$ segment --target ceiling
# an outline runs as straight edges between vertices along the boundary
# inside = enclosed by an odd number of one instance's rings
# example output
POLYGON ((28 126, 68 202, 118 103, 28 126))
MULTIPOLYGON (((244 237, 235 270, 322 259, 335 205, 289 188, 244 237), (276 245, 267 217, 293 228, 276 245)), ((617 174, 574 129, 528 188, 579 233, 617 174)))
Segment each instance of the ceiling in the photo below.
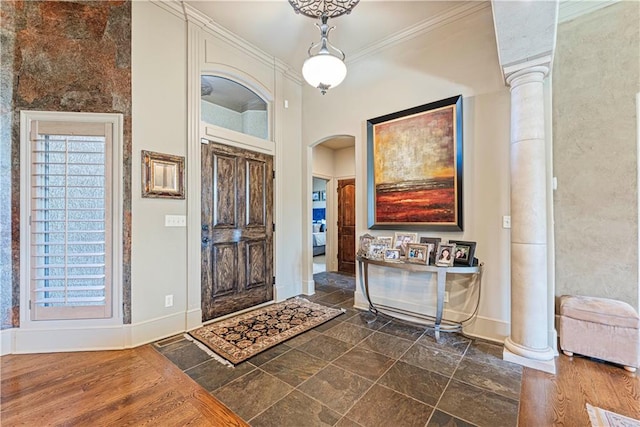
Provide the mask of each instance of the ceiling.
MULTIPOLYGON (((300 72, 303 62, 308 56, 307 52, 311 44, 319 42, 319 29, 315 26, 316 20, 295 13, 288 0, 185 0, 184 3, 206 15, 216 23, 268 54, 277 58, 300 72)), ((350 56, 376 45, 425 22, 436 18, 440 15, 465 3, 461 1, 447 0, 440 1, 430 0, 412 0, 408 1, 394 0, 361 0, 350 14, 329 20, 329 25, 337 27, 329 34, 329 42, 345 52, 347 63, 350 56)), ((354 145, 354 137, 343 137, 339 136, 323 142, 322 146, 336 151, 354 145)), ((221 104, 219 98, 216 103, 221 104)))
MULTIPOLYGON (((315 27, 316 20, 295 13, 288 0, 255 0, 251 1, 239 0, 188 0, 183 2, 210 17, 215 22, 268 54, 277 58, 295 69, 300 71, 310 45, 319 41, 319 30, 315 27)), ((328 20, 329 24, 336 27, 329 35, 329 41, 346 53, 348 63, 349 56, 423 22, 431 19, 466 2, 449 0, 441 1, 395 1, 361 0, 351 14, 328 20)))

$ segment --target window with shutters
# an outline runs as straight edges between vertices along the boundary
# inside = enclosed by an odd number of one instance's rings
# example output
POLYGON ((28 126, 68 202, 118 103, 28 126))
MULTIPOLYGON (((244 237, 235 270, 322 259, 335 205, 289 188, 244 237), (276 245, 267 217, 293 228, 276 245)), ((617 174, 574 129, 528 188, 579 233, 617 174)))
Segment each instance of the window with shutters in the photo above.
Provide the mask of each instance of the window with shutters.
POLYGON ((101 319, 114 316, 114 279, 119 256, 119 236, 114 233, 121 219, 119 198, 114 191, 120 175, 117 166, 122 116, 114 114, 21 112, 23 138, 28 140, 28 150, 23 148, 22 177, 23 218, 28 224, 28 232, 24 233, 28 241, 23 250, 23 278, 28 277, 28 320, 101 319))

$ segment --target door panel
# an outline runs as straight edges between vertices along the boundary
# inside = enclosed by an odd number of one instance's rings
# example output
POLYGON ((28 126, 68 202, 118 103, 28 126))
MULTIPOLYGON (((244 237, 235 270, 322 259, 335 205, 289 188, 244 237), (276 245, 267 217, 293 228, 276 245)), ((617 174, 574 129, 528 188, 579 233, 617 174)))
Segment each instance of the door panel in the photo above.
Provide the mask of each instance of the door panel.
POLYGON ((213 223, 215 227, 237 227, 237 211, 238 211, 236 195, 238 191, 237 186, 238 181, 237 176, 239 171, 237 158, 222 155, 218 155, 214 153, 212 165, 214 169, 213 173, 214 179, 212 183, 207 180, 207 184, 212 186, 214 199, 213 204, 217 207, 213 211, 214 216, 213 223))
POLYGON ((266 276, 266 245, 264 241, 252 241, 246 243, 247 262, 245 266, 247 281, 247 287, 252 288, 265 285, 264 280, 266 276))
POLYGON ((213 271, 213 296, 215 297, 229 294, 234 291, 238 280, 238 270, 236 266, 237 254, 237 244, 232 244, 223 243, 213 245, 213 262, 218 268, 213 271))
POLYGON ((247 192, 247 218, 246 222, 247 226, 266 226, 265 207, 266 202, 265 197, 265 189, 264 184, 266 181, 266 176, 265 163, 256 161, 249 160, 246 165, 248 173, 247 192))
POLYGON ((202 146, 202 299, 203 322, 272 300, 273 296, 273 216, 272 212, 273 196, 273 161, 271 156, 220 144, 211 143, 202 146))
POLYGON ((338 271, 353 274, 355 274, 355 183, 355 179, 338 180, 338 271))

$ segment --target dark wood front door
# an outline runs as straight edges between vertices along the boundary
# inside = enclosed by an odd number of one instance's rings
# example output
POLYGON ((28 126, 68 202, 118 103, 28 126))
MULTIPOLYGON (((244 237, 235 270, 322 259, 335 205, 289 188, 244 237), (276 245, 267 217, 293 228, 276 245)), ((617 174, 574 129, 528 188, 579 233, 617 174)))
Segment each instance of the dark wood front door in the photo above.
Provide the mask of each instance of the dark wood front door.
POLYGON ((273 299, 273 160, 272 156, 215 143, 202 144, 202 224, 201 233, 202 263, 202 308, 204 321, 247 308, 273 299))
POLYGON ((338 270, 341 272, 355 274, 355 179, 338 180, 338 270))

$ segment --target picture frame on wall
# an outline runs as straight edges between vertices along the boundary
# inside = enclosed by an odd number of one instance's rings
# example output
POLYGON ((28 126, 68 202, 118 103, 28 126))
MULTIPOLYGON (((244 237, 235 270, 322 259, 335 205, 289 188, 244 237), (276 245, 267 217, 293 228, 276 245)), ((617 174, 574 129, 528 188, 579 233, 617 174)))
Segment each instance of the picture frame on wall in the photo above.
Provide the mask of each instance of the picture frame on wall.
POLYGON ((320 201, 320 193, 319 191, 316 191, 312 192, 312 201, 320 201))
POLYGON ((368 225, 370 229, 386 228, 463 231, 463 160, 462 95, 453 97, 367 120, 368 225))
POLYGON ((468 266, 472 266, 475 254, 476 246, 476 242, 468 241, 449 240, 449 243, 455 244, 454 259, 454 264, 457 265, 468 266))
POLYGON ((143 150, 141 151, 142 173, 142 197, 147 198, 185 199, 184 176, 185 157, 143 150))

